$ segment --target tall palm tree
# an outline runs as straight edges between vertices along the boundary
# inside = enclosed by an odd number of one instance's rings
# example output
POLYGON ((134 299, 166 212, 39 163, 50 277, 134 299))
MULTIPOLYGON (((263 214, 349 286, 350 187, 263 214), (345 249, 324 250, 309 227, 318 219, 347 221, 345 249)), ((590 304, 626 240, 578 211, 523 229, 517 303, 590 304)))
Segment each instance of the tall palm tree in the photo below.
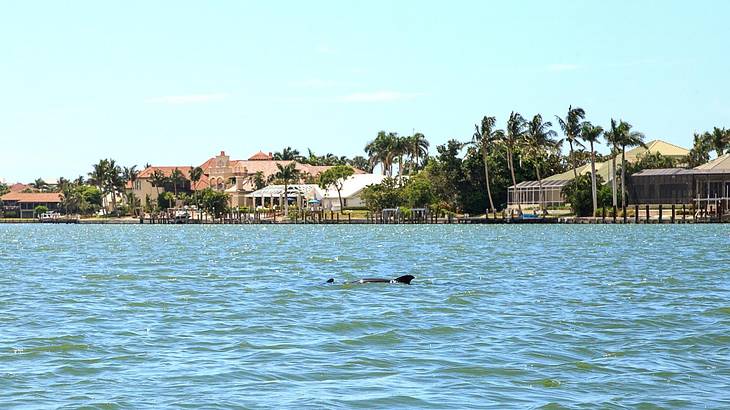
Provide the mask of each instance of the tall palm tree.
POLYGON ((615 119, 611 119, 610 123, 611 125, 610 130, 604 132, 604 137, 611 148, 612 164, 610 175, 612 186, 612 203, 613 207, 618 207, 617 196, 617 187, 616 176, 617 170, 616 159, 620 150, 620 145, 621 131, 618 123, 615 119))
POLYGON ((392 142, 391 151, 393 158, 397 157, 398 161, 398 180, 400 184, 402 184, 403 168, 403 162, 404 156, 410 152, 410 146, 408 137, 395 136, 392 142))
POLYGON ((367 144, 365 147, 365 151, 368 155, 370 162, 373 167, 378 164, 381 164, 382 168, 382 174, 392 176, 392 162, 395 157, 395 141, 397 137, 397 134, 392 132, 387 133, 384 131, 380 131, 375 139, 367 144))
POLYGON ((275 152, 273 155, 273 159, 278 160, 296 160, 301 158, 299 151, 287 145, 281 152, 275 152))
POLYGON ((603 133, 603 129, 599 126, 595 126, 589 122, 586 121, 582 123, 581 132, 582 139, 590 144, 591 164, 591 175, 592 193, 593 215, 595 216, 597 209, 597 189, 595 161, 595 155, 594 144, 600 143, 599 138, 603 133))
POLYGON ((585 118, 585 112, 582 108, 569 106, 568 112, 565 119, 558 116, 556 118, 565 136, 565 138, 561 141, 568 141, 570 149, 570 156, 575 180, 577 180, 577 167, 574 150, 577 147, 583 147, 579 140, 581 128, 580 121, 585 118))
POLYGON ((718 158, 724 154, 726 148, 730 143, 730 131, 716 127, 714 127, 712 133, 706 133, 706 138, 712 148, 716 153, 718 158))
POLYGON ((297 181, 300 175, 300 171, 296 167, 296 162, 291 162, 288 164, 283 166, 279 163, 276 164, 278 171, 274 175, 275 178, 282 181, 284 185, 284 213, 285 217, 288 216, 288 187, 290 181, 297 181))
POLYGON ((165 175, 163 171, 159 169, 155 169, 152 174, 150 178, 150 182, 156 189, 157 196, 159 199, 160 193, 159 188, 164 186, 168 179, 165 175))
POLYGON ((409 154, 412 160, 412 170, 417 171, 420 165, 421 160, 425 159, 428 155, 429 142, 427 141, 425 135, 419 132, 411 136, 408 141, 409 147, 409 154))
POLYGON ((202 168, 198 166, 199 167, 193 167, 191 166, 188 172, 188 175, 191 182, 191 190, 194 190, 195 187, 202 177, 204 172, 202 168))
MULTIPOLYGON (((520 146, 525 134, 525 120, 520 114, 513 111, 510 115, 507 125, 506 131, 503 135, 501 141, 502 145, 506 148, 506 156, 508 167, 509 168, 513 185, 516 189, 516 181, 514 167, 514 160, 513 156, 515 152, 516 148, 520 146)), ((521 204, 517 201, 519 215, 522 214, 521 204)))
POLYGON ((102 202, 102 208, 106 211, 105 179, 107 178, 109 165, 108 160, 104 159, 100 159, 99 163, 93 165, 93 170, 89 174, 90 183, 96 186, 99 190, 101 194, 102 202))
POLYGON ((526 156, 531 159, 534 164, 538 181, 538 194, 540 203, 540 207, 543 212, 546 210, 540 168, 545 158, 549 153, 554 152, 558 149, 558 143, 553 137, 557 136, 556 131, 549 129, 553 126, 550 121, 544 122, 540 114, 536 114, 533 118, 527 125, 527 130, 523 142, 522 149, 526 156))
POLYGON ((504 138, 504 131, 495 128, 496 121, 495 117, 490 117, 484 116, 481 123, 481 130, 479 125, 475 124, 475 132, 472 138, 472 143, 479 148, 483 160, 485 171, 486 185, 489 203, 489 208, 488 212, 492 212, 496 210, 494 204, 491 192, 488 160, 489 152, 496 147, 496 143, 504 138))
POLYGON ((184 184, 185 180, 186 180, 182 172, 177 168, 175 168, 171 174, 170 179, 171 184, 172 183, 175 197, 177 200, 178 194, 178 187, 180 184, 184 184))
POLYGON ((123 193, 125 181, 122 175, 122 170, 120 166, 116 164, 115 160, 109 158, 108 163, 107 172, 105 176, 104 184, 107 193, 111 193, 112 205, 112 211, 116 213, 117 207, 117 203, 116 199, 119 192, 123 193))
POLYGON ((626 209, 627 193, 625 182, 626 163, 625 156, 626 148, 628 147, 641 146, 646 148, 646 144, 643 142, 644 138, 644 134, 637 131, 631 131, 632 125, 622 120, 619 125, 619 144, 621 147, 622 158, 621 179, 621 192, 622 190, 621 202, 622 208, 626 209))

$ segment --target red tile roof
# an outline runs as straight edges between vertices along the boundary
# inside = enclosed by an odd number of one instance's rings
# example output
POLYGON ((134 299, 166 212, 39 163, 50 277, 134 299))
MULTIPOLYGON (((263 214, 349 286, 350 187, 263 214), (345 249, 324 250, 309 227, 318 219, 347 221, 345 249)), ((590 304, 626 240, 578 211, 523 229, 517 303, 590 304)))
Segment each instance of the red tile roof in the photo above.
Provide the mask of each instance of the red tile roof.
POLYGON ((250 161, 262 161, 272 160, 273 158, 272 154, 271 153, 267 154, 261 151, 259 151, 248 159, 250 161))
POLYGON ((19 192, 24 190, 30 188, 30 185, 19 183, 15 183, 9 187, 11 193, 12 192, 19 192))
POLYGON ((0 199, 4 201, 17 201, 23 203, 56 203, 61 202, 61 193, 29 193, 15 192, 11 192, 2 196, 0 199))

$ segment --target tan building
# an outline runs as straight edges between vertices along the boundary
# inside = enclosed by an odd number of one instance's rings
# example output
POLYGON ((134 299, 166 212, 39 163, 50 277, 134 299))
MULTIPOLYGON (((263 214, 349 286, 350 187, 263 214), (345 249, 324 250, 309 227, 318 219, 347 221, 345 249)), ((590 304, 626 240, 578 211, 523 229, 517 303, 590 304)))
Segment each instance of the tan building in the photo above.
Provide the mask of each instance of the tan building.
MULTIPOLYGON (((277 163, 284 166, 296 161, 286 160, 274 160, 271 153, 258 152, 246 160, 232 160, 222 150, 219 155, 211 158, 201 165, 208 179, 208 183, 211 188, 228 193, 231 198, 231 206, 253 206, 252 198, 245 196, 256 190, 255 177, 259 173, 267 183, 278 171, 277 163)), ((296 163, 296 168, 302 175, 302 182, 314 182, 320 173, 332 167, 329 166, 318 166, 296 163)), ((355 170, 357 174, 364 172, 360 170, 355 170)))
POLYGON ((203 175, 200 180, 193 186, 191 186, 190 175, 191 166, 150 166, 139 173, 135 182, 127 182, 127 189, 131 191, 143 204, 148 195, 151 201, 157 200, 158 189, 160 193, 167 191, 174 192, 174 187, 169 183, 164 186, 154 187, 152 180, 153 175, 158 169, 166 177, 170 177, 176 168, 182 173, 184 181, 177 186, 178 192, 191 192, 198 189, 202 189, 208 186, 207 180, 207 176, 203 175))
MULTIPOLYGON (((658 153, 665 157, 669 157, 677 161, 679 166, 686 160, 689 150, 661 140, 653 140, 646 143, 646 147, 636 147, 626 152, 625 156, 628 163, 635 163, 645 155, 658 153)), ((508 188, 508 209, 516 209, 518 203, 523 208, 539 208, 539 181, 524 181, 508 188)), ((542 180, 542 192, 546 206, 560 206, 566 203, 565 199, 562 194, 562 188, 570 183, 574 178, 573 170, 571 169, 563 173, 547 177, 542 180)), ((614 173, 612 161, 605 161, 595 163, 596 175, 600 176, 606 184, 612 181, 614 173)), ((591 172, 591 164, 589 163, 577 168, 577 175, 583 175, 591 172)), ((621 158, 619 153, 616 164, 620 167, 621 158)))
MULTIPOLYGON (((230 205, 235 207, 240 206, 252 206, 253 200, 245 195, 256 190, 256 176, 259 172, 266 185, 278 171, 277 164, 287 165, 295 161, 285 160, 274 160, 272 154, 259 151, 246 160, 233 160, 222 150, 219 155, 210 158, 200 165, 203 170, 203 177, 192 187, 189 178, 190 166, 151 166, 142 171, 135 182, 126 186, 139 198, 143 201, 148 194, 151 200, 157 199, 157 188, 152 185, 151 179, 155 170, 161 170, 164 175, 169 177, 176 167, 181 171, 186 180, 184 186, 178 186, 178 192, 188 192, 210 188, 228 193, 230 197, 230 205)), ((302 182, 313 182, 325 170, 331 168, 327 166, 315 166, 296 162, 296 168, 302 175, 302 182)), ((360 170, 354 171, 359 174, 364 172, 360 170)), ((160 192, 164 191, 163 187, 159 187, 160 192)), ((168 191, 172 191, 171 187, 166 187, 168 191)))
POLYGON ((45 206, 51 211, 55 211, 60 210, 60 205, 62 201, 62 197, 60 193, 43 193, 35 192, 31 193, 17 192, 10 192, 0 197, 3 204, 3 212, 14 214, 21 218, 32 218, 36 216, 34 210, 36 206, 45 206))

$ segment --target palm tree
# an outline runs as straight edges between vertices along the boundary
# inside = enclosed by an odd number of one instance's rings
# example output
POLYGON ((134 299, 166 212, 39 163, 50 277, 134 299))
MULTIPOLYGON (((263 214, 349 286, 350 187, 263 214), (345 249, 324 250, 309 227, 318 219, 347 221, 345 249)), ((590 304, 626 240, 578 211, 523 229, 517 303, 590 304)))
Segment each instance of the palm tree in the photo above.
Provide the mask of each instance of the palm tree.
POLYGON ((709 161, 709 153, 711 149, 707 140, 703 134, 694 133, 693 138, 693 146, 688 155, 688 166, 693 168, 709 161))
POLYGON ((29 184, 32 187, 37 190, 44 193, 48 186, 48 182, 47 184, 42 178, 38 178, 33 182, 29 184))
POLYGON ((124 167, 123 170, 123 175, 124 179, 132 184, 132 188, 134 188, 134 183, 137 179, 139 172, 136 168, 136 165, 134 165, 130 167, 124 167))
POLYGON ((108 165, 105 177, 104 184, 107 193, 111 193, 112 205, 112 211, 115 212, 117 208, 117 201, 116 203, 117 194, 124 191, 124 186, 125 182, 122 173, 121 167, 116 164, 114 159, 107 160, 108 165))
POLYGON ((592 201, 593 207, 593 214, 595 217, 597 210, 597 186, 596 177, 594 144, 599 143, 599 139, 603 132, 602 126, 593 126, 590 122, 586 121, 582 123, 581 132, 582 139, 590 144, 591 166, 592 201))
POLYGON ((412 160, 412 170, 417 171, 420 164, 420 160, 425 159, 428 154, 429 143, 423 134, 419 132, 409 137, 408 142, 409 147, 408 150, 412 160))
POLYGON ((98 164, 94 164, 92 172, 89 173, 90 182, 98 188, 101 194, 102 200, 102 206, 105 212, 106 210, 106 203, 105 189, 104 185, 108 172, 109 164, 107 159, 101 159, 98 164))
POLYGON ((585 112, 582 108, 569 106, 568 112, 565 119, 558 116, 556 118, 565 136, 565 138, 561 141, 568 141, 570 149, 570 156, 575 178, 577 181, 577 165, 575 160, 574 147, 583 147, 579 140, 581 131, 580 120, 585 119, 585 112))
POLYGON ((495 117, 490 117, 484 116, 481 123, 481 130, 479 125, 475 124, 475 133, 473 134, 472 143, 479 148, 483 160, 485 171, 486 185, 489 203, 489 208, 488 213, 496 210, 494 206, 493 200, 491 192, 488 160, 489 152, 494 149, 497 142, 504 138, 504 131, 495 128, 496 121, 495 117))
POLYGON ((273 159, 278 160, 296 160, 301 158, 299 151, 287 145, 281 152, 275 152, 273 155, 273 159))
POLYGON ((730 131, 716 127, 714 127, 712 133, 706 133, 706 138, 712 148, 716 153, 718 158, 723 155, 728 144, 730 144, 730 131))
POLYGON ((617 197, 617 191, 616 174, 617 170, 616 159, 620 150, 619 151, 620 141, 620 133, 621 133, 619 125, 615 119, 611 119, 611 129, 603 133, 608 145, 611 146, 612 163, 611 174, 610 176, 612 184, 612 204, 614 208, 618 206, 617 197))
POLYGON ((191 182, 191 190, 195 190, 195 187, 202 177, 204 173, 203 169, 200 167, 193 167, 191 166, 188 172, 189 177, 191 182))
POLYGON ((394 158, 397 157, 398 159, 398 180, 400 184, 402 184, 403 168, 403 157, 409 153, 410 149, 409 138, 405 137, 395 136, 392 142, 392 154, 394 158))
POLYGON ((177 200, 178 192, 178 185, 180 184, 184 184, 185 180, 186 180, 182 172, 177 168, 175 168, 171 174, 170 179, 171 184, 172 182, 175 197, 177 200))
POLYGON ((540 170, 540 167, 548 153, 556 151, 558 147, 557 141, 553 139, 558 134, 553 130, 551 130, 552 122, 543 122, 541 115, 537 113, 527 125, 527 129, 523 143, 523 151, 527 157, 533 161, 538 179, 538 192, 541 210, 544 212, 546 210, 540 170))
POLYGON ((288 186, 290 181, 297 181, 300 175, 300 171, 296 167, 296 162, 291 162, 288 164, 283 166, 279 163, 276 163, 278 170, 274 175, 275 178, 282 181, 284 185, 284 213, 285 217, 288 216, 288 186))
POLYGON ((644 138, 644 134, 636 131, 631 131, 632 125, 622 120, 619 125, 619 144, 621 147, 622 158, 621 179, 621 186, 622 190, 621 205, 625 212, 627 197, 627 192, 625 184, 625 180, 626 162, 625 157, 626 147, 642 146, 646 148, 646 144, 643 142, 644 138))
POLYGON ((379 163, 382 165, 382 174, 392 176, 392 161, 395 156, 395 141, 398 134, 390 132, 386 134, 385 131, 380 131, 375 139, 367 144, 365 147, 365 151, 368 155, 370 163, 373 167, 379 163))
POLYGON ((168 180, 163 171, 159 169, 155 169, 152 174, 150 178, 150 182, 156 189, 157 196, 159 199, 160 192, 159 188, 165 184, 168 180))
MULTIPOLYGON (((506 156, 508 167, 509 168, 513 185, 516 190, 516 181, 514 167, 514 161, 513 156, 516 148, 522 145, 521 142, 524 137, 525 131, 525 120, 520 114, 513 111, 510 115, 507 125, 506 131, 502 137, 501 142, 506 149, 506 156)), ((522 212, 521 205, 518 200, 518 212, 521 216, 522 212)))

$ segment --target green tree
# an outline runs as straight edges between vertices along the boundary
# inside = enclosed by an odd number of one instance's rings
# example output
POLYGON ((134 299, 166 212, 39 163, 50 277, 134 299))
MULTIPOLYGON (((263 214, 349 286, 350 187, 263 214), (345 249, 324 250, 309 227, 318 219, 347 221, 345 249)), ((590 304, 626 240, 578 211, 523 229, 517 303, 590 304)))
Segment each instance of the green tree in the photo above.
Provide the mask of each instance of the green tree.
POLYGON ((409 174, 416 172, 420 168, 421 164, 428 156, 429 143, 424 134, 418 132, 408 138, 407 142, 408 146, 407 150, 411 159, 411 167, 409 167, 409 174))
POLYGON ((276 164, 278 171, 274 175, 275 178, 281 181, 284 185, 284 215, 288 217, 288 187, 291 182, 297 182, 300 176, 300 171, 296 167, 296 162, 291 162, 288 164, 283 166, 279 163, 276 164))
POLYGON ((349 159, 348 164, 354 168, 359 169, 365 171, 371 174, 373 170, 370 166, 369 161, 365 158, 361 156, 355 156, 350 161, 349 159))
POLYGON ((711 148, 709 142, 705 136, 705 134, 701 134, 695 133, 693 137, 693 146, 688 155, 687 162, 689 167, 693 168, 708 162, 710 157, 709 152, 710 154, 711 148))
POLYGON ((48 207, 44 205, 39 205, 34 208, 34 214, 36 217, 49 211, 48 207))
POLYGON ((497 143, 504 138, 504 131, 495 128, 496 121, 495 117, 490 117, 484 116, 481 123, 481 130, 479 125, 475 125, 475 132, 472 139, 472 144, 478 147, 481 154, 484 166, 487 194, 489 202, 489 208, 488 212, 492 212, 496 210, 493 201, 490 187, 489 166, 489 156, 491 152, 496 150, 497 143))
POLYGON ((632 164, 631 163, 627 164, 627 173, 631 175, 645 169, 650 169, 673 168, 677 166, 677 161, 671 157, 665 156, 658 152, 653 153, 648 152, 640 157, 638 161, 632 164))
POLYGON ((401 197, 407 205, 412 208, 419 207, 427 207, 435 202, 436 198, 432 185, 427 172, 423 171, 408 179, 402 189, 401 197))
POLYGON ((345 180, 354 174, 354 171, 352 167, 345 165, 337 165, 326 170, 319 175, 319 186, 326 190, 333 186, 336 190, 338 195, 340 206, 340 210, 344 210, 344 206, 341 193, 345 180))
MULTIPOLYGON (((592 204, 592 177, 587 174, 583 174, 563 187, 562 194, 570 204, 572 212, 577 216, 589 216, 596 214, 591 214, 592 204)), ((598 204, 602 207, 608 206, 611 200, 611 194, 607 187, 603 186, 603 181, 600 176, 596 176, 598 185, 602 187, 598 192, 598 204)))
POLYGON ((36 190, 40 192, 46 192, 48 189, 49 185, 42 178, 38 178, 33 182, 29 184, 32 187, 36 190))
POLYGON ((88 174, 90 183, 96 186, 102 195, 102 203, 101 205, 106 213, 105 192, 105 183, 108 175, 109 163, 107 159, 101 159, 98 163, 93 165, 92 171, 88 174))
POLYGON ((524 138, 522 151, 527 158, 533 163, 538 181, 538 193, 541 210, 546 211, 540 169, 550 152, 554 152, 558 150, 558 144, 553 138, 558 134, 549 128, 553 125, 548 121, 544 123, 540 114, 536 114, 531 121, 527 123, 527 130, 524 138))
POLYGON ((220 218, 227 211, 230 198, 227 193, 214 190, 211 188, 206 188, 201 191, 201 198, 203 209, 216 218, 220 218))
POLYGON ((585 118, 585 113, 582 108, 569 106, 568 112, 565 119, 558 116, 556 118, 565 136, 565 138, 561 141, 568 141, 570 149, 569 154, 574 174, 574 178, 578 178, 576 157, 574 151, 574 147, 583 147, 579 140, 580 136, 581 126, 580 121, 585 118))
POLYGON ((706 133, 706 138, 712 148, 716 153, 717 157, 724 155, 726 147, 730 144, 730 131, 723 128, 714 127, 711 132, 706 133))
POLYGON ((182 185, 186 182, 186 180, 182 172, 177 168, 175 168, 171 174, 170 178, 169 179, 173 186, 173 189, 175 198, 177 198, 178 194, 178 187, 182 185))
POLYGON ((611 166, 610 176, 612 187, 612 203, 613 207, 618 207, 617 194, 617 167, 616 160, 620 151, 621 153, 620 146, 621 133, 620 124, 615 119, 611 119, 611 125, 610 130, 604 132, 604 137, 611 148, 611 160, 612 168, 611 166))
POLYGON ((379 184, 370 185, 364 188, 361 193, 361 197, 368 208, 374 211, 380 211, 387 208, 395 208, 401 205, 403 202, 401 189, 395 179, 391 177, 387 177, 379 184))
POLYGON ((622 193, 621 198, 621 202, 622 208, 626 209, 627 193, 625 184, 626 166, 625 153, 627 147, 632 147, 639 146, 646 147, 646 144, 643 142, 644 138, 644 134, 636 131, 631 131, 632 125, 624 121, 621 121, 618 128, 619 130, 619 137, 618 142, 621 148, 621 156, 622 160, 621 173, 621 189, 622 193))
MULTIPOLYGON (((514 154, 517 147, 522 146, 522 142, 525 134, 525 120, 520 114, 513 111, 510 115, 507 125, 507 128, 501 139, 501 143, 506 149, 507 164, 509 169, 512 181, 512 185, 516 187, 515 169, 514 162, 514 154)), ((519 215, 523 213, 519 201, 517 202, 519 215)))
POLYGON ((386 134, 385 131, 380 131, 375 139, 367 144, 365 147, 365 151, 368 155, 370 163, 373 168, 378 164, 381 164, 382 168, 382 175, 392 176, 392 162, 396 155, 396 144, 397 134, 391 132, 386 134))
POLYGON ((596 176, 596 170, 595 166, 596 160, 594 146, 594 144, 599 143, 599 138, 603 133, 603 129, 599 126, 595 126, 586 120, 581 126, 581 135, 582 139, 590 144, 591 168, 591 184, 592 196, 593 214, 597 213, 598 202, 597 193, 598 195, 596 176))
POLYGON ((301 158, 299 151, 291 147, 287 146, 280 152, 276 152, 272 155, 274 160, 300 160, 301 158))
POLYGON ((9 192, 10 190, 7 184, 3 183, 0 183, 0 196, 1 196, 9 192))
POLYGON ((155 169, 152 174, 150 178, 150 184, 156 188, 158 198, 160 194, 160 187, 164 187, 165 184, 168 180, 163 171, 159 169, 155 169))

